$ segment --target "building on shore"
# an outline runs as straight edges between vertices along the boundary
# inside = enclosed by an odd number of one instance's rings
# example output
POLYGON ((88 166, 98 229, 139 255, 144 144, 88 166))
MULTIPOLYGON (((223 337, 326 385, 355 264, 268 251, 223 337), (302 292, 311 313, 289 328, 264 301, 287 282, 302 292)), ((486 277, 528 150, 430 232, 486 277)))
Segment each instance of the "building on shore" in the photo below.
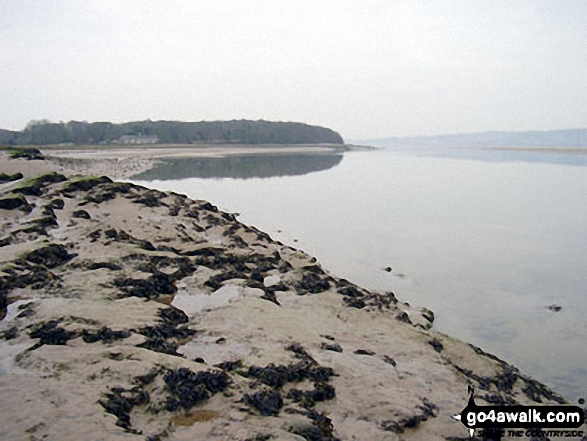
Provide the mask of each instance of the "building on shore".
POLYGON ((118 141, 119 144, 131 144, 135 145, 142 144, 140 145, 149 144, 155 144, 160 140, 156 136, 139 134, 137 135, 124 135, 119 138, 118 141))

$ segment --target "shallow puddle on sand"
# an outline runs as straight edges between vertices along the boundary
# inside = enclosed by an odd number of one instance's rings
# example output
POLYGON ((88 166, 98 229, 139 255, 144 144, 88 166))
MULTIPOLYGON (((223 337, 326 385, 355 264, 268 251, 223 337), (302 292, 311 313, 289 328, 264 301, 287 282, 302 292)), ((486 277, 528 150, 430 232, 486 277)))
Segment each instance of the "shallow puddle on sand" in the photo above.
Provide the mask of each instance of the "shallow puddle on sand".
POLYGON ((31 300, 16 300, 8 305, 6 309, 6 313, 2 320, 2 324, 6 324, 12 321, 20 312, 19 307, 34 302, 31 300))
POLYGON ((243 294, 243 288, 236 285, 226 285, 221 287, 211 294, 203 293, 192 293, 180 290, 175 296, 171 305, 185 312, 188 316, 207 310, 225 306, 232 302, 243 294))
MULTIPOLYGON (((32 345, 30 344, 16 344, 9 342, 11 341, 0 340, 0 376, 19 369, 15 365, 15 357, 32 345)), ((6 310, 6 314, 4 318, 0 323, 0 332, 7 330, 11 327, 11 323, 21 311, 18 307, 31 303, 31 300, 17 300, 7 306, 6 310)))
POLYGON ((217 418, 220 416, 220 412, 206 409, 197 410, 191 411, 185 414, 172 417, 171 421, 174 425, 179 426, 190 426, 198 422, 206 422, 217 418))

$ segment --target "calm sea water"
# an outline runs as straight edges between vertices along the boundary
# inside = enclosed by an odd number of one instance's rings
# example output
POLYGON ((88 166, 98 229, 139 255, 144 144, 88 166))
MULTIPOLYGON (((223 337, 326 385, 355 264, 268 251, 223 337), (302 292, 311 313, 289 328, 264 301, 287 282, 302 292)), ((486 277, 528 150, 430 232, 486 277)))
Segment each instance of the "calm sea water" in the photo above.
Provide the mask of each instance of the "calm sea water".
POLYGON ((183 193, 192 198, 209 200, 224 210, 240 213, 240 220, 264 230, 274 238, 314 254, 329 271, 366 287, 393 291, 399 299, 431 308, 436 314, 435 329, 474 344, 509 361, 534 378, 543 381, 572 400, 587 396, 587 270, 587 155, 575 155, 527 152, 431 151, 419 154, 383 150, 368 152, 348 152, 342 155, 279 157, 250 157, 172 162, 134 178, 134 182, 153 188, 183 193), (550 304, 563 306, 559 313, 547 309, 550 304), (391 265, 392 273, 382 270, 391 265))

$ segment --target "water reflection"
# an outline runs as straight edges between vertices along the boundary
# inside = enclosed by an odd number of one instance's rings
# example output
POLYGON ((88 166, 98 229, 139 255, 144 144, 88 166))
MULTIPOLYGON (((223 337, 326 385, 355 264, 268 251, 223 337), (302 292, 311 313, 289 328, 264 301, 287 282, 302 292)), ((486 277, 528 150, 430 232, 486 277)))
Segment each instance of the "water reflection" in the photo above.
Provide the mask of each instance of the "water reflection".
POLYGON ((587 166, 587 149, 525 149, 505 148, 501 149, 485 148, 387 148, 386 150, 407 154, 413 156, 473 160, 487 162, 517 162, 551 164, 579 166, 587 166))
POLYGON ((166 160, 154 168, 133 177, 138 180, 170 180, 190 178, 236 178, 243 179, 301 175, 329 169, 338 165, 342 159, 342 154, 280 154, 278 155, 254 155, 201 158, 187 158, 166 160))

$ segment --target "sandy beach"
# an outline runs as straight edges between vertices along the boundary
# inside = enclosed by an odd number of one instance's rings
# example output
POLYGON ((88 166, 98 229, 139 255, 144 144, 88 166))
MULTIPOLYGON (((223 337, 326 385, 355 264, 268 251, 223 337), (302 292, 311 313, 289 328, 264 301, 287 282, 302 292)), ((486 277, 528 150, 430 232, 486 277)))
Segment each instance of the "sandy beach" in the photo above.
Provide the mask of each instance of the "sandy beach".
POLYGON ((0 151, 0 171, 7 176, 0 185, 0 406, 0 439, 15 440, 176 440, 199 439, 238 440, 469 440, 466 428, 452 417, 466 406, 469 386, 474 387, 477 404, 563 404, 564 399, 506 362, 464 342, 431 330, 434 314, 423 306, 409 306, 389 292, 372 292, 325 272, 313 256, 272 239, 269 235, 239 221, 234 214, 222 212, 210 202, 113 181, 147 170, 163 158, 278 153, 326 154, 341 148, 318 145, 310 147, 259 146, 84 149, 46 149, 44 160, 11 159, 7 151, 0 151))

